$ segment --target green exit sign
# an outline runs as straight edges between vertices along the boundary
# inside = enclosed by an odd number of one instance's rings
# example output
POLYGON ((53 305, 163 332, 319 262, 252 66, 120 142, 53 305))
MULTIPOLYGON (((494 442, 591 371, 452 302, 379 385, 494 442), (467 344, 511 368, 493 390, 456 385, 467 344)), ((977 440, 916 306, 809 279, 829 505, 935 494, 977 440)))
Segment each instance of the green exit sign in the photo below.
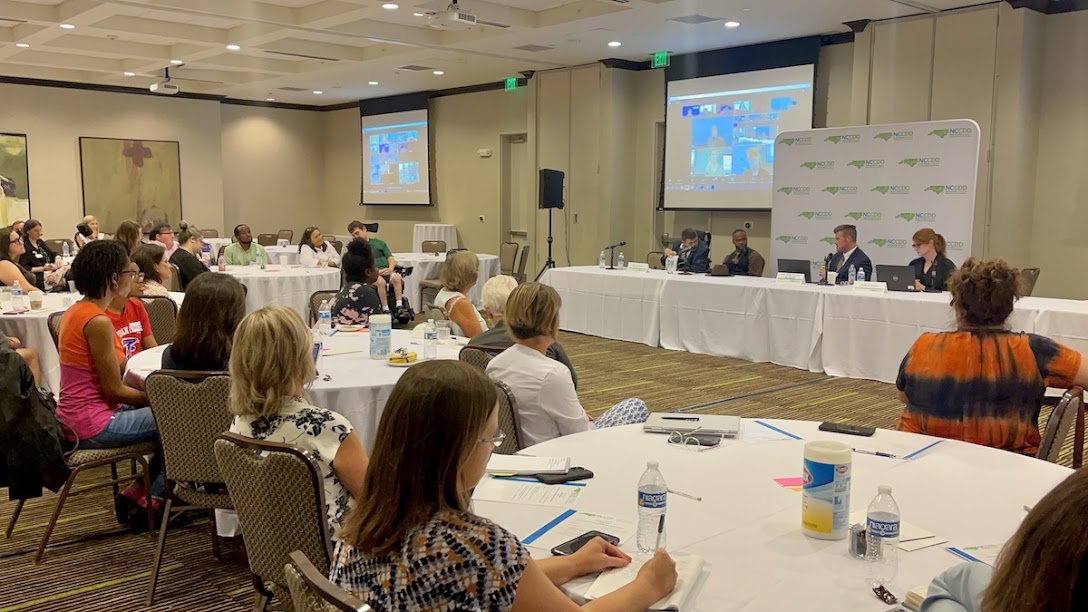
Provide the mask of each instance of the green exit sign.
POLYGON ((515 77, 510 77, 505 80, 505 87, 506 91, 512 91, 518 88, 518 79, 515 77))
POLYGON ((652 68, 662 68, 670 65, 671 57, 669 51, 660 51, 654 53, 652 59, 652 68))

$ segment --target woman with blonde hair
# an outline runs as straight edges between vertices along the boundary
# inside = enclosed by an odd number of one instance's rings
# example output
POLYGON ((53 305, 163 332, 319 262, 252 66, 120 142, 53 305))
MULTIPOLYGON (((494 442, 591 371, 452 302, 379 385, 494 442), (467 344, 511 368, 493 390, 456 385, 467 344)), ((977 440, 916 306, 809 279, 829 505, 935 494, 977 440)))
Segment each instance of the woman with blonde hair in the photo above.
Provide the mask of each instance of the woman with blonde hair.
POLYGON ((954 331, 922 334, 903 359, 896 384, 905 407, 896 426, 898 430, 966 441, 1034 456, 1041 439, 1037 423, 1046 387, 1088 386, 1088 362, 1082 354, 1044 336, 1008 331, 1006 323, 1021 295, 1019 272, 1001 259, 977 261, 969 258, 951 277, 949 283, 958 329, 954 331))
POLYGON ((99 222, 95 216, 91 215, 86 215, 80 224, 77 224, 77 231, 74 235, 73 240, 77 251, 85 246, 92 241, 101 238, 99 222))
POLYGON ((947 291, 947 282, 952 273, 956 270, 956 266, 946 255, 946 242, 943 236, 930 228, 922 228, 913 235, 912 245, 919 257, 911 261, 909 265, 914 268, 916 280, 915 289, 919 291, 947 291))
MULTIPOLYGON (((578 577, 630 564, 630 557, 598 537, 570 556, 533 560, 525 546, 510 532, 471 511, 470 494, 483 477, 490 455, 506 438, 499 428, 496 387, 479 370, 458 361, 432 361, 413 366, 401 377, 389 397, 379 425, 371 464, 363 482, 361 500, 349 517, 334 552, 330 580, 364 600, 377 610, 446 610, 555 612, 580 609, 557 587, 578 577)), ((642 611, 675 588, 676 565, 663 549, 641 568, 631 584, 585 605, 586 609, 642 611)))
POLYGON ((170 255, 169 262, 177 266, 180 285, 184 292, 189 284, 198 276, 209 271, 205 264, 200 258, 202 254, 203 236, 198 229, 181 222, 179 226, 180 232, 177 237, 178 248, 170 255))
POLYGON ((570 370, 564 364, 547 357, 547 350, 555 343, 559 330, 559 315, 561 300, 557 292, 549 286, 529 281, 520 285, 511 292, 506 304, 504 321, 516 343, 488 362, 487 373, 493 379, 503 382, 510 387, 516 399, 520 425, 527 446, 590 429, 645 422, 650 414, 642 399, 627 398, 606 411, 594 421, 580 404, 570 370))
POLYGON ((472 338, 489 328, 478 311, 466 295, 477 284, 479 271, 479 260, 475 254, 466 250, 457 250, 448 254, 440 274, 440 281, 443 287, 435 299, 435 304, 447 311, 451 326, 451 332, 456 335, 472 338))
POLYGON ((316 376, 312 350, 312 334, 295 311, 285 306, 274 305, 265 307, 246 316, 235 330, 229 369, 231 377, 230 408, 234 415, 229 431, 255 439, 292 444, 311 454, 324 478, 326 512, 332 533, 336 536, 353 500, 358 500, 369 461, 359 438, 346 418, 336 412, 309 404, 304 398, 306 389, 316 376))

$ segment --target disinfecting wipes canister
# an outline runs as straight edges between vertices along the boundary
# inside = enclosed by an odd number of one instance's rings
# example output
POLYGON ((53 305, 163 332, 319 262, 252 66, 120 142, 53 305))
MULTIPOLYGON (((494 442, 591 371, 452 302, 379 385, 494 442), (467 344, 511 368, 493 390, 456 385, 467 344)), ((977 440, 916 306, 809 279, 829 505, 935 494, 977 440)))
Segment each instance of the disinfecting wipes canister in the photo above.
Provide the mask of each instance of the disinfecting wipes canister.
POLYGON ((818 539, 844 539, 848 533, 848 523, 852 452, 850 447, 840 442, 814 441, 805 444, 803 460, 802 529, 804 534, 818 539))

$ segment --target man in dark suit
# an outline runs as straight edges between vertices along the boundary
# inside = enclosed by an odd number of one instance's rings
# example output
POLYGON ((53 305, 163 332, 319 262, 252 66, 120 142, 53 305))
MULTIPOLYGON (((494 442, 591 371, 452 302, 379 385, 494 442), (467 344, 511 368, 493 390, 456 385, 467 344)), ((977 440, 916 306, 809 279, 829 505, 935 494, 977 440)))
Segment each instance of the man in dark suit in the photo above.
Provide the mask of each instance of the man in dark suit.
POLYGON ((822 280, 828 278, 828 272, 835 273, 834 285, 849 282, 849 269, 852 264, 859 271, 864 269, 867 280, 872 278, 873 268, 871 260, 857 245, 857 228, 853 225, 840 225, 834 229, 836 251, 826 268, 821 266, 820 275, 822 280))
POLYGON ((671 248, 665 250, 663 260, 674 255, 679 255, 678 270, 699 273, 710 272, 709 246, 700 240, 696 230, 687 227, 681 233, 681 239, 674 242, 671 248))

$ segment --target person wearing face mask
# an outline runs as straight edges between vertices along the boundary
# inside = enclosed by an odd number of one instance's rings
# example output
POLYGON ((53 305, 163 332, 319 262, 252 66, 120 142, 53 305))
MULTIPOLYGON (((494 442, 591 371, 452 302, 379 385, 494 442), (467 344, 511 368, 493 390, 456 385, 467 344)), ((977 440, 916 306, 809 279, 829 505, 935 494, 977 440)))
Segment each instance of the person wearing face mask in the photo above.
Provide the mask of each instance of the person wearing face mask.
POLYGON ((731 276, 762 276, 765 266, 765 260, 761 254, 748 247, 748 239, 746 231, 742 229, 736 229, 732 234, 732 240, 736 250, 724 260, 723 265, 728 267, 731 276))
POLYGON ((924 228, 917 231, 913 236, 912 245, 919 257, 911 261, 909 265, 915 269, 915 289, 919 291, 946 291, 948 287, 948 280, 956 268, 955 264, 946 257, 946 243, 944 237, 930 228, 924 228))
POLYGON ((699 235, 694 229, 686 228, 681 233, 681 239, 675 241, 671 248, 667 248, 662 259, 662 263, 669 257, 678 255, 678 270, 696 273, 710 272, 709 246, 699 239, 699 235))

